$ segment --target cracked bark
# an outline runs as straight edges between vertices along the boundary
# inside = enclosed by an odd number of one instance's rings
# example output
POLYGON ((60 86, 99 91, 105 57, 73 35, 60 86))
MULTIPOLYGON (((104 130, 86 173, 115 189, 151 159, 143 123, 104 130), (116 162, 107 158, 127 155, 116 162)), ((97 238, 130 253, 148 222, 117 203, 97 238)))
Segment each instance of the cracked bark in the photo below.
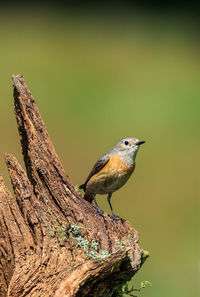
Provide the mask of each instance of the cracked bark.
POLYGON ((82 197, 75 189, 63 168, 56 153, 34 100, 21 75, 13 76, 14 88, 14 107, 26 170, 22 168, 14 156, 5 154, 5 158, 14 192, 12 196, 4 182, 3 177, 0 176, 0 296, 24 296, 39 297, 90 296, 97 297, 110 292, 125 281, 130 279, 140 268, 146 258, 138 244, 138 232, 126 221, 113 221, 106 213, 103 217, 97 214, 93 206, 82 198, 82 197))

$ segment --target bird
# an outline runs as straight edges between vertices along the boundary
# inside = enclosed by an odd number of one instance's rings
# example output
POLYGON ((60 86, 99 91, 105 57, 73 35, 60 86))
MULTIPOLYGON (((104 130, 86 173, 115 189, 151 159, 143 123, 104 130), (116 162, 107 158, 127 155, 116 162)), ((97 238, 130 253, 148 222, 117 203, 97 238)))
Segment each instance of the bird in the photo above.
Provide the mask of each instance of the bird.
POLYGON ((111 200, 112 194, 123 186, 128 180, 132 174, 135 168, 135 161, 137 153, 141 144, 145 143, 145 141, 141 141, 134 137, 125 137, 116 144, 112 150, 102 156, 95 164, 89 174, 84 184, 80 185, 79 188, 84 190, 84 199, 92 203, 94 199, 96 209, 99 214, 103 214, 99 207, 96 200, 96 194, 107 195, 107 199, 112 213, 112 217, 115 221, 117 218, 114 212, 111 204, 111 200))

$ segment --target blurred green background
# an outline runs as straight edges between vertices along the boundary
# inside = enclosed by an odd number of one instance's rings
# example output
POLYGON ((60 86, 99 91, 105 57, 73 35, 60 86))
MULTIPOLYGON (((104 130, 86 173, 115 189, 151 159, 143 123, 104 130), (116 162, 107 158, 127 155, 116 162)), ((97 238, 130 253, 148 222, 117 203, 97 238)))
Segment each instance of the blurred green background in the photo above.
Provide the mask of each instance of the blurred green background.
MULTIPOLYGON (((23 163, 15 120, 13 113, 12 86, 11 75, 21 73, 24 77, 37 103, 55 147, 64 167, 75 185, 83 182, 97 158, 112 148, 120 138, 133 136, 146 141, 138 153, 136 169, 133 176, 125 186, 113 195, 112 203, 116 213, 131 222, 140 233, 140 246, 149 251, 151 256, 132 281, 137 288, 142 280, 149 280, 153 286, 146 288, 139 295, 143 297, 178 297, 199 296, 198 245, 199 204, 197 199, 199 192, 199 171, 200 87, 199 37, 195 22, 190 17, 173 14, 131 12, 125 11, 109 14, 105 14, 63 9, 33 6, 23 10, 3 8, 0 13, 0 63, 1 67, 0 76, 1 85, 0 114, 1 137, 0 156, 0 170, 10 187, 6 166, 3 159, 3 152, 12 153, 23 163)), ((105 196, 99 196, 98 200, 102 208, 109 211, 105 196)))

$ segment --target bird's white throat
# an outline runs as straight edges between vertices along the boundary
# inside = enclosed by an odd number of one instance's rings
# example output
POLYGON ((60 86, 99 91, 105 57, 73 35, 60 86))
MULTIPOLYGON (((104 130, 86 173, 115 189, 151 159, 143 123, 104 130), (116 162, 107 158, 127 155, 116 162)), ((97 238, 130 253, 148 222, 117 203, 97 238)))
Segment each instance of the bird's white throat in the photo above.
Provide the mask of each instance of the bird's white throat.
POLYGON ((133 148, 132 155, 132 159, 134 163, 135 161, 135 160, 139 147, 140 146, 134 146, 133 148))
POLYGON ((135 159, 139 148, 139 146, 135 146, 133 147, 128 150, 121 151, 120 154, 123 159, 123 163, 124 162, 128 165, 133 165, 135 163, 135 159))

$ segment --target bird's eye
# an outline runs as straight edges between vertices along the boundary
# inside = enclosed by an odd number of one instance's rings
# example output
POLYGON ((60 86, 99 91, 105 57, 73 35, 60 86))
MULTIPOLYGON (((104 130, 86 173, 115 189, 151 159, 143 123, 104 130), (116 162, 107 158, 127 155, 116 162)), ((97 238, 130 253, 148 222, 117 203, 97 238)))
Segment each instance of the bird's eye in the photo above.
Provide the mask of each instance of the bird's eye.
POLYGON ((130 143, 127 141, 125 141, 124 144, 127 145, 130 143))

